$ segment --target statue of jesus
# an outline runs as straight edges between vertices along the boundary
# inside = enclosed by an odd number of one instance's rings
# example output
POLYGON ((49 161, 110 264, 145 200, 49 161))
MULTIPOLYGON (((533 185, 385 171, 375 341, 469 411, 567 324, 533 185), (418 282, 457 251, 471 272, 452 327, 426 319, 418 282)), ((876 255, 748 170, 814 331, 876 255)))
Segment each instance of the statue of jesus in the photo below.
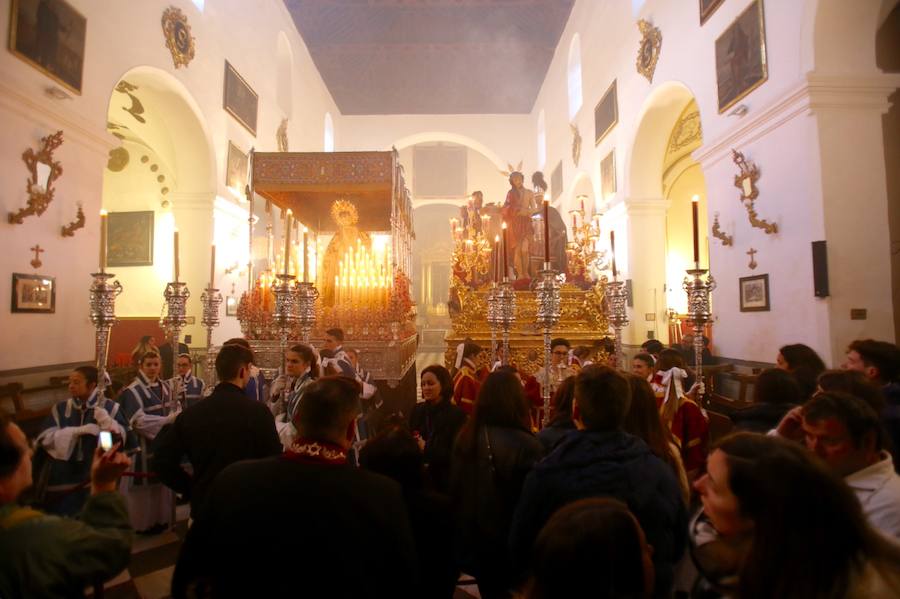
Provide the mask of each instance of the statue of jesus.
POLYGON ((502 209, 502 215, 507 224, 509 232, 509 249, 512 255, 513 266, 516 278, 528 277, 530 257, 530 243, 533 233, 531 216, 535 210, 533 192, 524 187, 524 176, 521 172, 515 171, 510 174, 509 181, 511 186, 502 209))

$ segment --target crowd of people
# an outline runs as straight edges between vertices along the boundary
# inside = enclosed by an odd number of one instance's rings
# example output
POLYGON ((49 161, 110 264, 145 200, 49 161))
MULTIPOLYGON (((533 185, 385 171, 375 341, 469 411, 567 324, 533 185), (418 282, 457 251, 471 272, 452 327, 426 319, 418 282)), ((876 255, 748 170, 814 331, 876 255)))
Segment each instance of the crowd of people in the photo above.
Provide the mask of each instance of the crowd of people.
POLYGON ((321 349, 298 343, 286 351, 284 373, 267 384, 245 339, 228 340, 215 357, 217 385, 209 391, 192 373, 190 354, 179 351, 171 379, 165 379, 159 350, 148 344, 136 358, 137 377, 114 398, 99 394, 97 369, 81 366, 70 374, 68 399, 53 407, 44 430, 31 442, 11 420, 0 420, 0 597, 76 596, 116 575, 127 565, 134 531, 150 534, 171 526, 176 499, 190 501, 190 525, 172 579, 173 597, 270 596, 295 594, 314 584, 336 597, 452 597, 462 572, 474 578, 482 597, 741 597, 900 597, 900 477, 897 472, 900 437, 900 347, 886 342, 859 340, 850 344, 843 365, 831 371, 809 346, 786 345, 774 356, 776 367, 759 373, 750 408, 726 410, 737 432, 711 440, 708 413, 699 398, 705 390, 677 349, 648 342, 624 373, 561 338, 552 341, 552 364, 532 377, 511 366, 478 367, 479 346, 464 342, 453 371, 436 364, 420 371, 421 400, 409 414, 385 414, 379 393, 354 352, 343 349, 343 331, 331 328, 321 349), (537 400, 542 380, 549 380, 554 395, 546 426, 537 400))

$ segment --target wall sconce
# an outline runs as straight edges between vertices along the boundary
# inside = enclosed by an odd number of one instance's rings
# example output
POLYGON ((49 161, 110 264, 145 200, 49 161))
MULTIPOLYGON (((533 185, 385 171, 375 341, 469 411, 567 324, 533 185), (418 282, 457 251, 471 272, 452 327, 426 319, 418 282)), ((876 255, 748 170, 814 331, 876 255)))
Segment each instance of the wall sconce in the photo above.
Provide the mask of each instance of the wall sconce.
POLYGON ((7 221, 11 224, 22 224, 25 217, 32 215, 41 216, 53 199, 55 190, 52 185, 61 175, 63 170, 59 162, 53 160, 53 153, 63 142, 63 133, 61 130, 52 135, 42 138, 42 147, 36 154, 33 149, 29 148, 21 155, 29 171, 29 176, 26 186, 26 191, 29 197, 26 208, 21 209, 15 213, 9 213, 7 221))
POLYGON ((79 201, 77 205, 77 210, 76 219, 68 224, 62 227, 61 233, 63 237, 73 237, 76 230, 83 228, 85 225, 85 217, 82 205, 79 201))
POLYGON ((744 116, 748 113, 749 109, 747 105, 743 104, 738 104, 727 116, 736 116, 740 118, 744 116))

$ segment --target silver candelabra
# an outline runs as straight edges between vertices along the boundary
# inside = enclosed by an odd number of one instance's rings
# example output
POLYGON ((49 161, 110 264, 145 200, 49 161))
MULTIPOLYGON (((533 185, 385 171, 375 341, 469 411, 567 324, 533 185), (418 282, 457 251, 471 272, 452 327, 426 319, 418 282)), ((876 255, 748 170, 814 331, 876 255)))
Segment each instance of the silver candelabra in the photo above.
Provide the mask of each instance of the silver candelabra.
POLYGON ((551 345, 552 329, 558 324, 560 316, 560 287, 556 271, 552 270, 550 262, 544 262, 544 267, 541 273, 541 279, 535 288, 537 305, 536 322, 542 328, 544 353, 544 379, 542 389, 543 409, 544 411, 542 425, 546 426, 549 422, 550 408, 550 381, 551 345))
POLYGON ((275 299, 274 321, 278 327, 279 331, 280 348, 282 357, 282 366, 284 367, 285 354, 287 347, 287 342, 291 332, 298 319, 297 297, 294 284, 295 276, 287 274, 276 275, 278 282, 272 286, 275 299))
POLYGON ((177 362, 179 351, 180 334, 187 322, 186 313, 186 303, 191 294, 184 282, 172 281, 167 284, 164 293, 166 308, 166 315, 160 319, 160 324, 169 339, 172 349, 172 402, 178 402, 176 385, 177 377, 177 362))
POLYGON ((683 288, 687 294, 688 304, 688 316, 691 322, 694 335, 693 342, 696 377, 697 382, 702 382, 702 360, 704 345, 703 339, 705 326, 712 318, 710 303, 711 292, 716 288, 716 282, 712 275, 705 269, 695 268, 686 271, 688 275, 683 282, 683 288))
POLYGON ((315 303, 319 296, 319 292, 313 283, 309 282, 300 282, 295 287, 295 306, 297 322, 300 328, 301 338, 305 344, 309 344, 310 336, 316 322, 316 316, 315 303))
POLYGON ((202 310, 203 308, 201 324, 207 329, 207 343, 205 372, 207 385, 211 387, 215 379, 214 374, 214 361, 212 349, 212 333, 214 328, 218 326, 219 322, 219 307, 223 299, 218 289, 212 287, 212 282, 203 292, 201 296, 202 310))
POLYGON ((516 318, 516 295, 511 283, 504 281, 498 288, 496 296, 497 318, 502 337, 502 348, 501 363, 505 366, 510 364, 510 357, 509 340, 510 330, 516 318))
POLYGON ((625 282, 614 280, 608 283, 606 292, 609 304, 609 321, 614 330, 615 342, 616 364, 620 370, 626 370, 624 360, 622 345, 622 329, 629 324, 626 307, 627 296, 625 282))
POLYGON ((90 318, 95 328, 95 359, 98 372, 97 391, 98 398, 102 398, 106 384, 106 365, 107 361, 111 328, 117 321, 115 313, 115 299, 124 289, 119 281, 113 281, 114 274, 102 272, 92 274, 93 282, 90 288, 90 318))
POLYGON ((498 311, 499 310, 497 296, 500 288, 494 282, 486 298, 486 320, 490 328, 491 333, 490 368, 497 362, 497 334, 500 327, 500 321, 498 311))

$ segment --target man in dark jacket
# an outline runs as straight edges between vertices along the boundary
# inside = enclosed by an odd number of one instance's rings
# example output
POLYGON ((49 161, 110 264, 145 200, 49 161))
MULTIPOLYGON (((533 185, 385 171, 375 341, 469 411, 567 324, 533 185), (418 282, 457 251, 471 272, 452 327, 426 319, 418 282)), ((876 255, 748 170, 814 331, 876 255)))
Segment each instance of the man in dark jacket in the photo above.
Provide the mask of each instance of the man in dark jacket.
POLYGON ((655 596, 668 596, 673 582, 673 568, 685 549, 687 516, 678 483, 670 467, 653 455, 644 441, 620 430, 630 402, 629 383, 621 374, 606 366, 589 365, 578 374, 575 383, 576 423, 581 430, 568 434, 547 458, 537 464, 526 480, 511 530, 510 543, 516 563, 522 568, 527 565, 533 543, 542 527, 557 509, 575 500, 591 497, 613 497, 626 503, 639 522, 654 549, 653 560, 656 571, 655 596))
POLYGON ((210 488, 207 505, 188 533, 174 574, 172 593, 176 598, 185 596, 189 582, 207 580, 215 597, 277 597, 302 595, 312 580, 323 581, 328 587, 327 597, 411 597, 416 583, 415 547, 399 484, 385 477, 347 464, 347 430, 359 410, 360 383, 337 375, 319 379, 307 387, 295 420, 300 435, 288 451, 279 456, 233 464, 221 472, 210 488))
POLYGON ((191 499, 191 516, 196 519, 202 509, 206 494, 213 480, 226 466, 241 460, 260 458, 281 454, 282 446, 276 431, 273 416, 265 405, 247 398, 243 390, 249 379, 253 355, 251 351, 239 345, 224 345, 216 358, 216 369, 219 383, 208 398, 192 406, 179 415, 171 426, 165 428, 156 438, 154 456, 150 467, 168 487, 191 499), (182 460, 186 455, 194 473, 188 474, 182 467, 182 460))

